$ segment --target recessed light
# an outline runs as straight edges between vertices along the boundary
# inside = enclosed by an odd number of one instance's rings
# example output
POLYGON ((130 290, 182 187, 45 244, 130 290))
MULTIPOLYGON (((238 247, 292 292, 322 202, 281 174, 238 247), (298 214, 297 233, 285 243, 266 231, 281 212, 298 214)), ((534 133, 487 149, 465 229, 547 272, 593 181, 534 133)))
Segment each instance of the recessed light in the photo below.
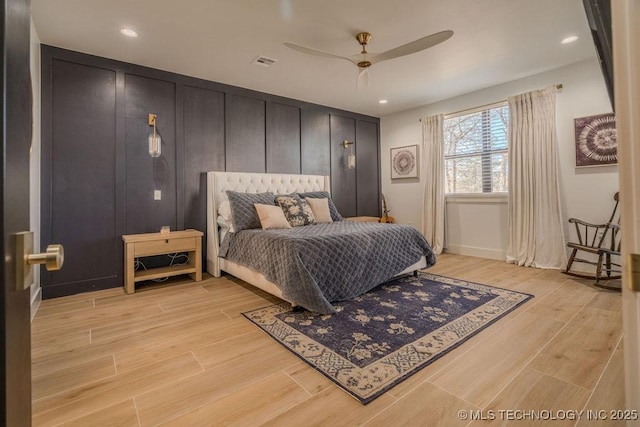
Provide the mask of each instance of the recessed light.
POLYGON ((388 103, 388 100, 384 99, 382 99, 378 101, 380 105, 381 104, 385 104, 388 103))
POLYGON ((131 29, 127 28, 123 28, 120 30, 121 34, 122 34, 128 37, 134 38, 138 36, 137 32, 131 29))
POLYGON ((578 37, 573 35, 565 38, 560 42, 563 44, 567 44, 575 42, 577 39, 578 41, 578 37))

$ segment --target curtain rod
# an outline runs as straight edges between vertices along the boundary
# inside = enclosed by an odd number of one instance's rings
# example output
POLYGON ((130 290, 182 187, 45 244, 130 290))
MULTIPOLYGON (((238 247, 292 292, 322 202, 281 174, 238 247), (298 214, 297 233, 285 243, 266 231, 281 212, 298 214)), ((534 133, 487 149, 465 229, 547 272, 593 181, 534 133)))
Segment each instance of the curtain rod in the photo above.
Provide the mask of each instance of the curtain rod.
MULTIPOLYGON (((484 109, 485 107, 489 107, 498 104, 508 101, 506 100, 500 100, 502 101, 498 101, 471 108, 469 108, 450 113, 445 114, 445 117, 450 116, 457 115, 464 112, 472 110, 484 109)), ((554 87, 560 92, 563 88, 563 84, 556 84, 554 87)), ((419 121, 421 122, 422 120, 420 117, 419 121)))

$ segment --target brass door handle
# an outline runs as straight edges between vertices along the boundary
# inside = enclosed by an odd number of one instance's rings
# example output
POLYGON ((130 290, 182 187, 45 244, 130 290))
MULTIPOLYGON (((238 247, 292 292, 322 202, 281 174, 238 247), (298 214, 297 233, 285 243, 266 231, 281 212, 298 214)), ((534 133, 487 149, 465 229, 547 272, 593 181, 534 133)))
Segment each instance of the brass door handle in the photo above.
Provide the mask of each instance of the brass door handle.
POLYGON ((47 246, 46 252, 33 254, 33 232, 24 232, 16 233, 15 249, 16 253, 15 263, 16 265, 16 280, 17 290, 20 291, 29 288, 33 282, 33 270, 31 266, 35 264, 45 264, 45 268, 49 271, 56 271, 62 268, 64 261, 64 253, 63 246, 59 244, 54 244, 47 246))
POLYGON ((46 252, 35 254, 28 254, 26 261, 29 265, 40 264, 45 264, 46 271, 56 271, 62 268, 64 261, 64 250, 62 245, 58 244, 47 245, 46 252))

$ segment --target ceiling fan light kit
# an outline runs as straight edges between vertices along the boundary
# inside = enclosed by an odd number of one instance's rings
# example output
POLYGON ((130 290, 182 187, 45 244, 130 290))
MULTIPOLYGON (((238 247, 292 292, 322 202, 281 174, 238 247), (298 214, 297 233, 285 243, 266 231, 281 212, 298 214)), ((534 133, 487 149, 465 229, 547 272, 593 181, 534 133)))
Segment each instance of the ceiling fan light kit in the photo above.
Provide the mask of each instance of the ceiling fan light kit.
POLYGON ((368 53, 366 50, 366 46, 372 38, 372 34, 365 32, 361 32, 356 35, 356 38, 362 47, 361 53, 363 56, 363 60, 358 62, 357 66, 361 68, 369 68, 372 64, 371 62, 366 60, 366 54, 368 53))
POLYGON ((284 42, 286 46, 296 51, 308 54, 335 59, 341 59, 349 61, 358 67, 357 88, 368 85, 368 70, 373 64, 418 52, 427 49, 443 42, 453 36, 453 31, 448 30, 435 33, 381 53, 371 53, 367 52, 366 47, 372 38, 371 34, 367 32, 360 32, 355 37, 362 48, 360 54, 349 57, 334 54, 310 48, 291 42, 284 42))

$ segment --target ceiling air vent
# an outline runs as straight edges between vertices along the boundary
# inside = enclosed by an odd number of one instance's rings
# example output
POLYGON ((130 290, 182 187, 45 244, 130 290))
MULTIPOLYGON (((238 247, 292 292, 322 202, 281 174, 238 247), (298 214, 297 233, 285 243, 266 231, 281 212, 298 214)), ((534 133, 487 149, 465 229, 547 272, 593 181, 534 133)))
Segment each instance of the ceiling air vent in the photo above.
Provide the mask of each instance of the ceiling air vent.
POLYGON ((265 57, 261 55, 260 55, 251 63, 262 66, 267 67, 271 66, 273 63, 277 62, 277 60, 265 57))

